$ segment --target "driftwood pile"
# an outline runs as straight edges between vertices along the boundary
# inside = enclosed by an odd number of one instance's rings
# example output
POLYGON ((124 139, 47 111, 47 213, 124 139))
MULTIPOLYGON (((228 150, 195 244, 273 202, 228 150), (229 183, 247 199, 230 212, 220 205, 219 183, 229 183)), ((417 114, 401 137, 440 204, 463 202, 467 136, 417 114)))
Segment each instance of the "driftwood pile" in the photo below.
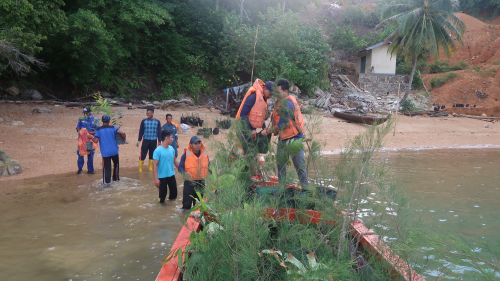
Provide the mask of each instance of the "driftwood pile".
POLYGON ((327 107, 330 105, 330 99, 332 96, 332 94, 328 92, 324 92, 314 101, 313 105, 320 108, 327 107))
POLYGON ((167 100, 161 103, 161 109, 166 109, 170 107, 174 107, 182 105, 195 106, 194 102, 192 100, 188 99, 174 100, 174 99, 172 100, 167 100))

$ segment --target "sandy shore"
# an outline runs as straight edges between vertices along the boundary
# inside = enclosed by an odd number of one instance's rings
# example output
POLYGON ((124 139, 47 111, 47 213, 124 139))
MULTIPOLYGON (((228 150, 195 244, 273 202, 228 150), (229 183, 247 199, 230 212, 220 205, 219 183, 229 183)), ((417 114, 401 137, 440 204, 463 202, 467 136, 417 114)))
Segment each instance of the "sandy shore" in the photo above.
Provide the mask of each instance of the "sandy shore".
MULTIPOLYGON (((32 113, 33 105, 0 104, 0 117, 7 116, 9 120, 0 121, 0 149, 22 163, 24 170, 20 175, 0 177, 0 181, 29 178, 77 171, 77 157, 76 153, 77 135, 75 128, 82 113, 82 108, 68 108, 64 106, 42 105, 54 112, 50 114, 32 113), (12 121, 23 121, 24 125, 12 125, 12 121)), ((391 134, 385 138, 385 148, 389 149, 412 148, 425 148, 500 147, 500 124, 492 123, 472 119, 448 117, 444 118, 414 117, 399 116, 395 136, 391 134)), ((322 133, 318 136, 325 141, 325 154, 334 153, 344 146, 348 138, 366 130, 366 125, 347 123, 340 119, 334 117, 324 116, 322 120, 322 133)), ((130 110, 123 108, 124 116, 122 130, 126 131, 129 144, 120 146, 120 167, 138 167, 140 148, 136 147, 140 122, 146 116, 146 111, 139 109, 130 110)), ((215 119, 222 117, 215 110, 212 114, 207 108, 192 108, 188 110, 155 110, 155 117, 164 123, 166 114, 171 113, 174 117, 174 122, 179 122, 181 114, 197 113, 214 128, 215 119)), ((186 146, 190 137, 196 133, 197 129, 193 128, 190 135, 180 135, 180 153, 186 146)), ((101 156, 97 153, 94 162, 97 177, 102 170, 101 156)), ((218 140, 223 141, 226 137, 225 133, 217 136, 213 136, 205 142, 212 140, 218 140)), ((209 151, 209 155, 214 156, 214 151, 209 151)))

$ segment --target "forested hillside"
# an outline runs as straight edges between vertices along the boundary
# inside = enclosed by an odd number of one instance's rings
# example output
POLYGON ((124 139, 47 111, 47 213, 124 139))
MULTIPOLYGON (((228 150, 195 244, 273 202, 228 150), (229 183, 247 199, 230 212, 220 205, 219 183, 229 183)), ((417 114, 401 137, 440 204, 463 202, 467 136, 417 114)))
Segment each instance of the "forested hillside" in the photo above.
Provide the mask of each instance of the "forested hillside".
MULTIPOLYGON (((27 0, 7 0, 0 3, 0 89, 3 93, 12 84, 22 89, 35 88, 63 98, 73 98, 97 91, 105 91, 126 98, 139 93, 158 100, 178 97, 182 92, 197 98, 200 94, 213 93, 218 89, 245 83, 250 80, 257 27, 258 33, 256 48, 254 76, 266 80, 284 76, 306 93, 317 87, 327 88, 327 72, 335 58, 339 68, 348 68, 355 52, 367 46, 383 41, 394 27, 388 25, 376 28, 380 21, 380 13, 383 7, 403 0, 360 1, 278 0, 124 0, 49 0, 45 1, 27 0)), ((483 6, 496 14, 500 1, 494 0, 461 1, 463 10, 473 14, 481 13, 483 6)), ((407 74, 408 68, 404 60, 398 58, 398 72, 407 74)))
POLYGON ((256 28, 259 27, 254 75, 263 79, 274 79, 279 76, 285 76, 306 91, 324 82, 328 63, 329 46, 324 42, 318 26, 298 22, 296 13, 310 3, 294 0, 279 1, 269 0, 246 1, 216 0, 167 1, 147 0, 83 0, 69 1, 59 0, 39 1, 29 0, 15 1, 7 0, 0 3, 0 32, 2 56, 0 77, 3 86, 17 85, 24 87, 40 84, 71 96, 80 95, 89 91, 106 90, 125 97, 131 93, 131 89, 146 89, 164 99, 173 97, 182 92, 196 96, 214 89, 235 85, 250 79, 256 28), (33 65, 24 55, 34 57, 46 65, 33 65))

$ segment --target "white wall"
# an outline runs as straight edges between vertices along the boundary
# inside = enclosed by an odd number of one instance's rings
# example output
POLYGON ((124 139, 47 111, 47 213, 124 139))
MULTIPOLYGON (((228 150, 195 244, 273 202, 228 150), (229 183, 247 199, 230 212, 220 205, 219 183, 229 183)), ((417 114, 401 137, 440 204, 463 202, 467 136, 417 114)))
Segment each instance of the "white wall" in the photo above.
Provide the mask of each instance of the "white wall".
MULTIPOLYGON (((394 75, 396 71, 396 54, 391 59, 391 55, 388 51, 390 44, 386 44, 381 46, 380 46, 371 50, 371 63, 370 68, 373 64, 374 68, 373 74, 390 74, 394 75)), ((368 69, 368 62, 367 67, 368 69)))

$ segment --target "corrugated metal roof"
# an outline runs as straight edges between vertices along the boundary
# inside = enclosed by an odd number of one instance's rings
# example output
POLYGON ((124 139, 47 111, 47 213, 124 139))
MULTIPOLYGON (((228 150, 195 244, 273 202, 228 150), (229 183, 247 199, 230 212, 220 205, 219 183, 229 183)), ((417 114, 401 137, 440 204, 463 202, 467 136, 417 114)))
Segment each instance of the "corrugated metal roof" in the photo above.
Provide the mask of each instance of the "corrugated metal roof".
MULTIPOLYGON (((384 45, 384 42, 379 43, 377 44, 363 49, 358 52, 359 53, 373 49, 378 47, 384 45)), ((387 44, 391 44, 393 42, 387 42, 389 43, 385 43, 387 44)))

